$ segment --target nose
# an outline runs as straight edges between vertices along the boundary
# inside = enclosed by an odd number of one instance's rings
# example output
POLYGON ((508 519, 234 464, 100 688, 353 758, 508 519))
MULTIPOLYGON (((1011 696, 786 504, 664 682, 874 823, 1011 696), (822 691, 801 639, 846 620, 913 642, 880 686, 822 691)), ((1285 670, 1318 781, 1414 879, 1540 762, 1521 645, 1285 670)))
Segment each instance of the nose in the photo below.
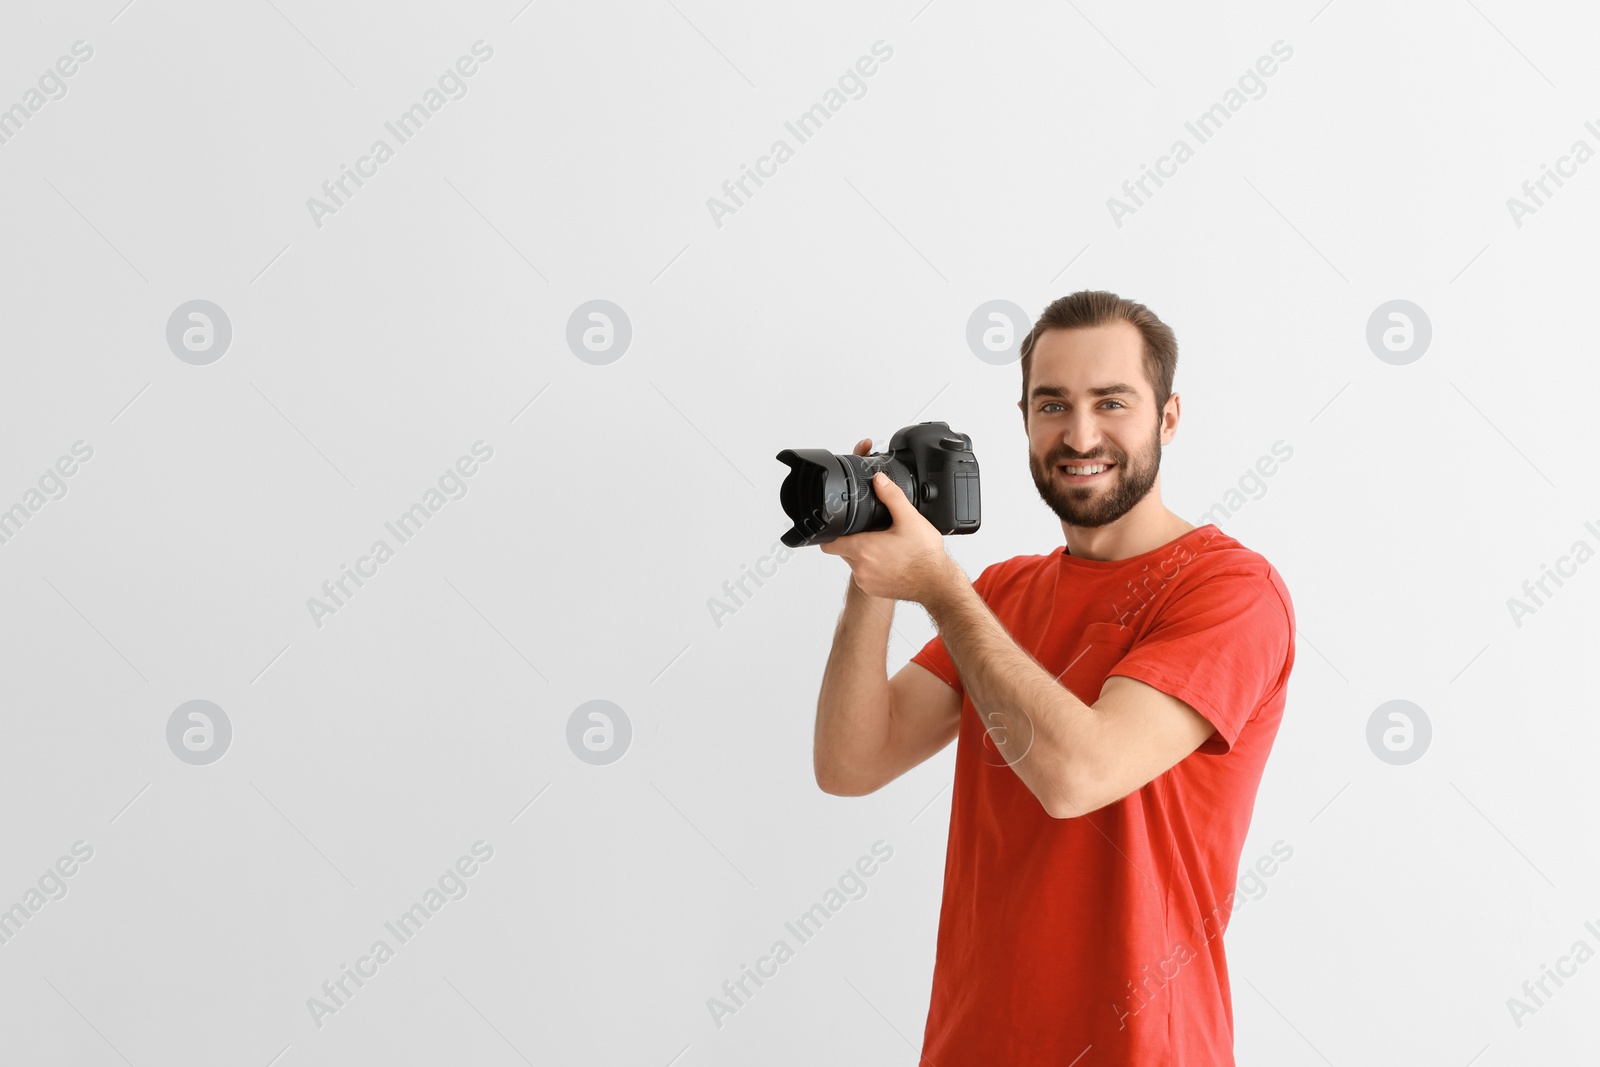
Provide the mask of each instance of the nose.
POLYGON ((1085 458, 1094 456, 1101 447, 1102 439, 1097 427, 1092 419, 1076 416, 1069 416, 1068 424, 1063 428, 1061 440, 1066 449, 1070 450, 1075 458, 1085 458))

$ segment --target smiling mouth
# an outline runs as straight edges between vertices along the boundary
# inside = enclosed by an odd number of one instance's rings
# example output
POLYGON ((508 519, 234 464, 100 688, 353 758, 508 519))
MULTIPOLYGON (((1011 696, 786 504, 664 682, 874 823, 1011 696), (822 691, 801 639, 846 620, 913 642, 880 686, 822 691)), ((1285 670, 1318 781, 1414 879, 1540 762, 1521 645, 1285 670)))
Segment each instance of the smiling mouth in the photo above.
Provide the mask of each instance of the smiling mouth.
POLYGON ((1068 464, 1057 464, 1057 470, 1068 483, 1087 483, 1109 474, 1115 467, 1114 463, 1100 462, 1102 463, 1068 464), (1072 473, 1073 470, 1093 473, 1072 473))

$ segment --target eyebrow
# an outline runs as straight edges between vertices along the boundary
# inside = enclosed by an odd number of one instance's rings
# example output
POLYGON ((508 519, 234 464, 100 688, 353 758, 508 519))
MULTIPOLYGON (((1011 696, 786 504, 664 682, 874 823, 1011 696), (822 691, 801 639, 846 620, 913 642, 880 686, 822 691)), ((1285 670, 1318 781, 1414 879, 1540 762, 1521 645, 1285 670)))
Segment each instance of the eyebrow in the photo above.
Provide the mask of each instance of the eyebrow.
MULTIPOLYGON (((1102 386, 1092 387, 1086 392, 1093 397, 1102 397, 1114 395, 1127 395, 1137 397, 1139 392, 1133 387, 1125 383, 1118 382, 1102 386)), ((1066 390, 1061 387, 1052 385, 1037 385, 1032 389, 1030 399, 1037 399, 1042 396, 1066 398, 1068 394, 1066 390)))

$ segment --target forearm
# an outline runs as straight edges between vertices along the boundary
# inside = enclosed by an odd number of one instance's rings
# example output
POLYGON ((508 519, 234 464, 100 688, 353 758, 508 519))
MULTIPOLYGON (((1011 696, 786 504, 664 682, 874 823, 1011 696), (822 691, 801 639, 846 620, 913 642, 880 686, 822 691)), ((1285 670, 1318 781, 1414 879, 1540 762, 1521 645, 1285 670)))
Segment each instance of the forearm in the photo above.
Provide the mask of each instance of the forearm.
POLYGON ((892 723, 890 688, 886 668, 887 649, 895 600, 868 596, 851 580, 847 585, 846 603, 838 622, 819 695, 814 738, 814 769, 818 784, 826 791, 862 792, 874 787, 870 773, 874 755, 887 749, 892 723))
POLYGON ((1056 816, 1081 814, 1073 803, 1077 769, 1084 761, 1073 757, 1089 750, 1096 714, 1014 641, 952 560, 952 574, 925 603, 983 725, 1002 757, 1050 814, 1056 816))

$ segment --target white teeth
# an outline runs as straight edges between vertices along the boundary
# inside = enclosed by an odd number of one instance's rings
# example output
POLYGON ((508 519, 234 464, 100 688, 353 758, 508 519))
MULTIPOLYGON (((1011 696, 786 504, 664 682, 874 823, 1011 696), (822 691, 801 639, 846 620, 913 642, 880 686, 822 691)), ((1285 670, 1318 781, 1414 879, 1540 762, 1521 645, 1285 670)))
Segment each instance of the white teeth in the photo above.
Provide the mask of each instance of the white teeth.
POLYGON ((1101 465, 1086 467, 1074 467, 1069 465, 1065 468, 1069 474, 1079 475, 1086 474, 1093 474, 1101 472, 1107 469, 1108 465, 1101 465))

